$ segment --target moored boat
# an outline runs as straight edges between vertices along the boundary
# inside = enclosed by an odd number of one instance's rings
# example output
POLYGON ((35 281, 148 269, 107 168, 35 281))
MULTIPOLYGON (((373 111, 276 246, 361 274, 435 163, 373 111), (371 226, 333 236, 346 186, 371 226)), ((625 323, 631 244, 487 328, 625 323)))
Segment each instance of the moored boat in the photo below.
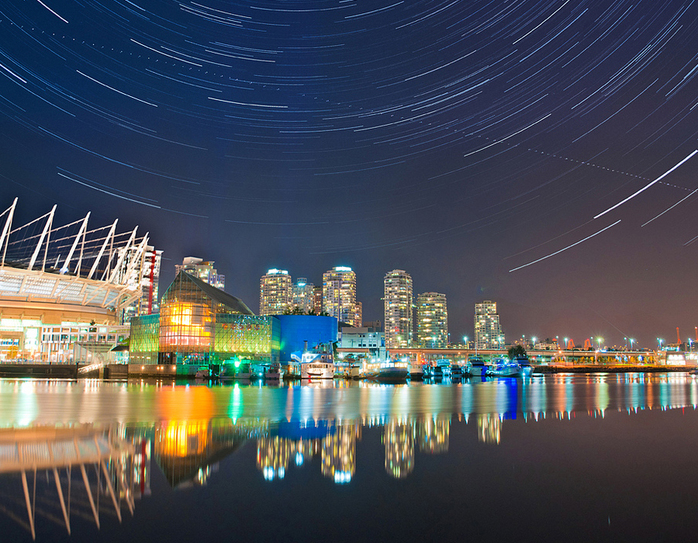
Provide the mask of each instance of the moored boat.
POLYGON ((488 375, 500 377, 520 377, 522 373, 521 367, 517 361, 504 358, 497 361, 488 371, 488 375))
POLYGON ((487 366, 482 358, 478 356, 474 356, 469 358, 465 368, 465 373, 471 377, 483 377, 487 375, 487 366))
POLYGON ((404 383, 409 375, 409 371, 406 364, 400 364, 392 362, 386 362, 385 364, 381 364, 381 366, 378 370, 374 378, 377 381, 387 383, 404 383))
POLYGON ((249 362, 236 362, 233 364, 226 364, 222 365, 218 376, 219 380, 248 379, 249 380, 252 376, 251 366, 249 362))

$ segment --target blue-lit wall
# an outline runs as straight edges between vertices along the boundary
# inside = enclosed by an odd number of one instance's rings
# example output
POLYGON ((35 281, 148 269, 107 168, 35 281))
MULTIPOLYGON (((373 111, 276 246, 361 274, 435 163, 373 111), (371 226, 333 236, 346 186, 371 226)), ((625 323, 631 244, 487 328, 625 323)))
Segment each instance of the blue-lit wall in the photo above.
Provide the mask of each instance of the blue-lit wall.
POLYGON ((277 315, 280 325, 280 361, 285 362, 291 361, 291 353, 298 351, 303 351, 305 341, 307 341, 309 350, 321 343, 329 343, 337 341, 338 335, 338 321, 335 317, 304 315, 277 315))

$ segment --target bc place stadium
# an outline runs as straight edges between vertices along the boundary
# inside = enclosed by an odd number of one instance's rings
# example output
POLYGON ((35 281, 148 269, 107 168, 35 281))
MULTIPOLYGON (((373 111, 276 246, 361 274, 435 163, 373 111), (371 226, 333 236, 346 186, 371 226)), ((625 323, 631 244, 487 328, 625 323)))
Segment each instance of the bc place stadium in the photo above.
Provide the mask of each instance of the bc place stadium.
POLYGON ((90 222, 90 213, 80 220, 64 225, 56 225, 56 205, 44 214, 22 225, 15 224, 17 204, 17 198, 0 216, 0 363, 50 364, 107 363, 119 360, 119 345, 128 339, 128 314, 143 310, 157 298, 154 279, 159 273, 159 253, 148 245, 148 234, 138 236, 138 226, 125 231, 118 231, 118 219, 109 225, 93 227, 90 222))

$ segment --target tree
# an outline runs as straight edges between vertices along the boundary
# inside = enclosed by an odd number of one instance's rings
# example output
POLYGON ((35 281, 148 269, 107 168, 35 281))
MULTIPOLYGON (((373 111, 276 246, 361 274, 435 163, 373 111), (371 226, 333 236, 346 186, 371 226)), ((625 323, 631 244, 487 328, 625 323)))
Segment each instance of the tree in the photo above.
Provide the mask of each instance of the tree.
POLYGON ((508 356, 512 361, 515 357, 520 356, 526 356, 526 351, 522 345, 512 345, 508 350, 508 356))

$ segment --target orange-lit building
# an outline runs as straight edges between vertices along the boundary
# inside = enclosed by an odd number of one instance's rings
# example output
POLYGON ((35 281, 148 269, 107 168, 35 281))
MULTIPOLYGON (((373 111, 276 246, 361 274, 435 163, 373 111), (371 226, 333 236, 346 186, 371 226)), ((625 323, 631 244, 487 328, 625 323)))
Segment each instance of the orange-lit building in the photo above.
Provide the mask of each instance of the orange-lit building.
POLYGON ((129 374, 189 375, 194 373, 201 364, 223 364, 244 359, 260 362, 277 362, 279 357, 280 329, 278 320, 271 316, 257 316, 239 299, 181 270, 163 296, 160 306, 160 313, 134 318, 131 322, 130 357, 129 374))

